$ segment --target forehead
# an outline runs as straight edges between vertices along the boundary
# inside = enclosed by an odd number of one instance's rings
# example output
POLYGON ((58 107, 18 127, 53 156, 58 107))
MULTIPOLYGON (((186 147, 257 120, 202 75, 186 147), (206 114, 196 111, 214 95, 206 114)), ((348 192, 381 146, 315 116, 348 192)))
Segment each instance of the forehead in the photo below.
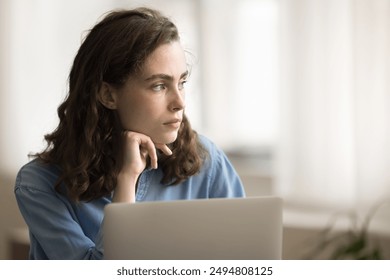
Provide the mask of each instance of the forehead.
POLYGON ((175 77, 175 76, 179 76, 187 70, 187 65, 184 51, 182 46, 180 42, 176 41, 174 42, 161 45, 152 52, 146 59, 141 71, 141 76, 146 77, 157 74, 164 74, 175 77))

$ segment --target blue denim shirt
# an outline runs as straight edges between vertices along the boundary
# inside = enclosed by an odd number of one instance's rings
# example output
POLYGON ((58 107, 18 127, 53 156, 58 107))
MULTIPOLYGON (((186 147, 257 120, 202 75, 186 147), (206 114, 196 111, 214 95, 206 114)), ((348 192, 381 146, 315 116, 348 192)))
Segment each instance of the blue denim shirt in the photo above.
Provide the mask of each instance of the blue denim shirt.
MULTIPOLYGON (((50 166, 40 164, 36 159, 22 167, 16 178, 15 195, 22 215, 29 229, 30 237, 30 259, 103 259, 102 224, 104 216, 104 206, 111 202, 111 197, 105 197, 89 202, 74 203, 54 190, 54 185, 60 174, 60 169, 54 165, 50 166)), ((201 142, 208 151, 210 155, 199 173, 189 178, 178 185, 172 186, 165 186, 160 183, 163 174, 160 169, 152 170, 145 170, 140 176, 136 196, 136 202, 160 200, 170 200, 233 197, 245 197, 244 189, 238 175, 222 150, 217 147, 207 138, 200 136, 201 142)))

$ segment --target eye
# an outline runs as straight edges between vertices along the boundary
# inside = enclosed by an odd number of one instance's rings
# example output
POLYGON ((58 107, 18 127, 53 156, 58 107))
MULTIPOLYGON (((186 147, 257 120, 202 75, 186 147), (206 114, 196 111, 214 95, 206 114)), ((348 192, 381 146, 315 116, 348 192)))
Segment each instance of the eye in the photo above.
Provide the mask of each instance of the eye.
POLYGON ((182 80, 179 84, 179 90, 180 90, 184 89, 185 85, 187 82, 187 80, 182 80))
POLYGON ((152 86, 152 90, 156 92, 165 90, 166 89, 166 85, 162 83, 158 84, 152 86))

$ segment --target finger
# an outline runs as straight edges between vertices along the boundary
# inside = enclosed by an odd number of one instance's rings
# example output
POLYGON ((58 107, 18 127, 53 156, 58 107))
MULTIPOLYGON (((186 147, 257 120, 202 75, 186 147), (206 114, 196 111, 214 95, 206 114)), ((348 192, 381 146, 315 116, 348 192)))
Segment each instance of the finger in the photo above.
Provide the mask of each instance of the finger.
POLYGON ((149 155, 151 162, 151 168, 156 169, 157 169, 158 165, 157 163, 158 161, 157 153, 156 152, 156 148, 154 144, 149 137, 147 137, 143 139, 142 138, 140 146, 145 149, 146 149, 148 155, 149 155))
POLYGON ((128 131, 124 131, 125 136, 128 138, 128 143, 134 142, 136 143, 135 147, 134 145, 130 145, 129 147, 132 151, 133 155, 137 154, 138 153, 143 160, 146 160, 146 157, 149 155, 151 167, 155 169, 156 167, 157 169, 157 157, 156 148, 152 140, 147 136, 139 133, 128 131))
POLYGON ((166 155, 168 156, 172 155, 172 151, 170 149, 166 144, 156 143, 155 142, 155 147, 160 150, 166 155))

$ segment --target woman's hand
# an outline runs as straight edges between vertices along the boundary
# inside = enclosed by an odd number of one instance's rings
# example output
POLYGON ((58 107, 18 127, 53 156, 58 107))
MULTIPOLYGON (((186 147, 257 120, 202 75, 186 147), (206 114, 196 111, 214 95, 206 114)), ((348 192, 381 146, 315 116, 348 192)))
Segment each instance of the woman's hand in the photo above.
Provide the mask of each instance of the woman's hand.
POLYGON ((122 166, 117 179, 117 185, 115 191, 114 190, 113 202, 135 202, 135 198, 136 184, 139 176, 145 168, 147 163, 147 158, 149 155, 151 167, 155 169, 157 168, 157 161, 158 161, 156 149, 160 150, 167 155, 173 154, 166 144, 153 143, 150 137, 143 134, 130 131, 125 131, 123 134, 123 153, 122 166))

